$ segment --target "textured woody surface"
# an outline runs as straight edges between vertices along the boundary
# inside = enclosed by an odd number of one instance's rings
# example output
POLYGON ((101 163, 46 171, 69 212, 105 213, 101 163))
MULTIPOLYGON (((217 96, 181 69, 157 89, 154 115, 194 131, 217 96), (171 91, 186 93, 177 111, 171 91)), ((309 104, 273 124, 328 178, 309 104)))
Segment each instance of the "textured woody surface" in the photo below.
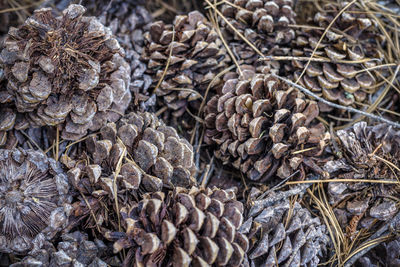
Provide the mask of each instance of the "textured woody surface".
POLYGON ((18 111, 27 114, 23 119, 32 126, 55 125, 62 124, 62 134, 64 139, 77 139, 85 135, 88 129, 97 130, 108 121, 116 121, 124 112, 130 102, 131 96, 129 89, 130 79, 130 67, 122 57, 123 52, 117 40, 112 37, 110 29, 103 26, 95 17, 84 17, 85 7, 78 5, 71 5, 57 18, 49 7, 38 10, 18 28, 10 28, 0 58, 4 67, 5 75, 8 80, 7 91, 7 97, 13 98, 18 111))
POLYGON ((149 32, 145 32, 145 49, 142 57, 147 63, 147 73, 151 75, 153 79, 153 87, 155 87, 161 78, 163 78, 160 86, 156 88, 155 93, 159 98, 161 106, 166 105, 171 111, 173 116, 178 117, 184 113, 189 102, 194 101, 194 109, 198 108, 205 91, 209 83, 215 78, 218 73, 226 68, 229 62, 229 58, 223 45, 212 25, 199 11, 194 11, 186 15, 176 16, 173 24, 166 24, 161 21, 154 22, 150 27, 149 32), (167 64, 169 65, 164 77, 163 74, 167 64))
MULTIPOLYGON (((341 153, 344 157, 327 162, 324 167, 325 171, 329 173, 331 178, 360 179, 376 179, 397 180, 400 173, 397 168, 392 167, 399 165, 400 149, 400 132, 393 129, 389 126, 384 124, 373 126, 369 126, 364 122, 356 123, 352 128, 345 130, 341 130, 337 132, 342 149, 341 153)), ((330 183, 328 186, 328 194, 330 202, 335 208, 334 210, 341 226, 349 231, 353 234, 357 231, 363 228, 368 228, 379 226, 379 222, 390 220, 398 211, 397 203, 396 199, 400 196, 397 185, 388 185, 377 183, 330 183)))
POLYGON ((314 217, 309 211, 301 206, 299 202, 291 203, 288 199, 274 200, 275 194, 272 192, 262 200, 269 201, 267 200, 272 199, 271 205, 261 208, 258 206, 250 206, 248 218, 241 227, 240 232, 248 236, 249 240, 249 249, 246 261, 243 266, 316 266, 320 263, 325 262, 326 250, 329 238, 326 228, 320 221, 318 217, 314 217))
MULTIPOLYGON (((90 202, 92 211, 96 214, 97 221, 101 225, 104 221, 107 225, 107 218, 117 214, 111 211, 107 212, 102 206, 113 207, 117 194, 122 204, 129 203, 137 198, 141 193, 161 191, 164 186, 179 186, 188 187, 195 184, 194 176, 196 171, 193 159, 193 147, 184 139, 179 137, 175 129, 167 126, 153 114, 139 112, 126 114, 117 124, 110 123, 101 128, 99 136, 92 136, 87 139, 84 153, 78 152, 70 157, 64 155, 62 161, 69 168, 68 175, 74 187, 80 192, 86 196, 86 200, 90 202), (87 156, 91 159, 91 164, 86 163, 87 156)), ((85 217, 92 221, 94 217, 89 214, 88 206, 83 198, 74 204, 74 215, 79 220, 85 217)))
POLYGON ((231 190, 221 190, 217 188, 200 189, 196 187, 185 189, 178 187, 166 194, 159 192, 145 195, 143 200, 137 204, 121 208, 124 232, 110 232, 105 236, 112 240, 117 240, 114 244, 114 252, 118 252, 124 249, 128 249, 127 263, 148 266, 240 266, 247 250, 248 244, 247 238, 238 232, 243 220, 243 204, 236 200, 235 192, 231 190))
POLYGON ((284 179, 300 169, 302 176, 304 171, 302 162, 310 156, 319 156, 324 148, 326 135, 322 124, 314 124, 313 119, 319 115, 318 106, 316 102, 305 99, 304 95, 290 88, 268 74, 255 73, 253 67, 243 66, 242 70, 244 74, 238 77, 233 76, 224 83, 221 95, 214 96, 207 104, 205 122, 207 129, 205 133, 205 142, 209 144, 217 144, 215 155, 226 164, 230 164, 245 173, 249 179, 262 182, 278 177, 284 179), (304 149, 303 153, 292 153, 304 149))
POLYGON ((30 150, 0 150, 0 251, 10 253, 24 254, 28 252, 40 249, 44 242, 53 238, 55 234, 66 227, 67 221, 67 215, 70 209, 68 192, 69 186, 66 175, 53 159, 48 158, 41 152, 30 150))
POLYGON ((382 243, 377 247, 370 251, 364 256, 357 261, 356 265, 358 267, 376 267, 380 266, 385 267, 396 266, 400 266, 400 241, 397 237, 395 240, 382 243))

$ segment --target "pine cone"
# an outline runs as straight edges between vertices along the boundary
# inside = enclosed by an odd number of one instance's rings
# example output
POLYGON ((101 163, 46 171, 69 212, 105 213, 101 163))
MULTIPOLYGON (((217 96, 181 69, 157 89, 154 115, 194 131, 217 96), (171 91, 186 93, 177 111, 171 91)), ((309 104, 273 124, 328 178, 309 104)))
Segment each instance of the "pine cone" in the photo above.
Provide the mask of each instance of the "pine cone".
POLYGON ((287 199, 279 199, 273 192, 260 201, 271 203, 264 208, 256 200, 250 208, 248 218, 241 227, 240 232, 248 236, 249 240, 248 262, 245 262, 244 266, 317 266, 320 262, 324 262, 326 250, 329 239, 325 225, 322 225, 318 217, 313 217, 309 211, 301 206, 299 202, 292 203, 287 199))
POLYGON ((62 235, 62 240, 57 244, 57 248, 50 244, 45 249, 41 249, 33 255, 27 256, 20 261, 9 266, 12 267, 25 267, 29 266, 52 267, 71 267, 75 266, 86 267, 107 267, 108 265, 99 258, 107 250, 107 246, 100 240, 90 241, 88 239, 88 235, 78 231, 62 235))
POLYGON ((224 3, 218 7, 225 18, 219 17, 222 32, 227 41, 232 48, 236 48, 236 55, 247 64, 251 64, 258 60, 259 55, 254 52, 237 33, 238 32, 244 36, 249 41, 253 44, 264 54, 284 55, 288 53, 289 44, 295 37, 295 31, 287 26, 290 24, 295 24, 295 12, 292 10, 293 6, 293 0, 228 0, 229 3, 224 3), (228 24, 225 19, 230 23, 228 24))
POLYGON ((55 234, 66 227, 68 213, 70 209, 68 192, 69 186, 66 176, 53 159, 46 157, 43 153, 31 150, 15 150, 0 150, 0 247, 0 252, 23 254, 35 250, 40 249, 44 242, 53 238, 55 234))
POLYGON ((179 118, 185 111, 189 102, 194 101, 193 107, 196 114, 208 84, 214 79, 219 72, 226 68, 229 58, 223 45, 212 25, 202 14, 197 11, 193 11, 187 15, 176 16, 173 24, 166 25, 161 21, 155 22, 151 24, 149 32, 145 32, 145 48, 142 56, 143 60, 147 62, 148 73, 152 75, 154 88, 161 78, 162 80, 160 86, 156 88, 155 93, 161 101, 161 106, 165 105, 172 111, 172 115, 179 118), (169 66, 163 78, 163 74, 168 61, 169 66))
POLYGON ((394 267, 400 266, 400 240, 398 237, 397 239, 383 243, 379 245, 375 248, 359 259, 355 266, 358 267, 391 267, 396 266, 394 267))
MULTIPOLYGON (((343 151, 340 152, 344 157, 336 160, 328 161, 323 168, 328 172, 331 178, 344 179, 390 179, 396 182, 400 174, 396 168, 392 168, 389 164, 395 164, 392 166, 399 166, 400 152, 400 132, 387 125, 383 124, 375 126, 367 126, 366 122, 361 122, 346 130, 341 130, 337 132, 343 151)), ((379 226, 379 222, 390 220, 398 211, 397 203, 394 199, 400 197, 400 192, 396 185, 392 185, 375 183, 370 183, 328 183, 328 193, 330 204, 335 207, 335 212, 339 222, 345 231, 352 237, 356 234, 359 229, 366 229, 379 226)))
POLYGON ((0 3, 0 9, 3 13, 0 13, 0 37, 7 33, 10 27, 14 27, 22 24, 24 19, 26 18, 26 14, 33 12, 34 8, 38 6, 42 1, 35 1, 28 4, 25 0, 20 0, 12 1, 2 0, 0 3), (24 7, 22 10, 15 7, 24 7), (8 12, 4 11, 8 10, 8 12))
MULTIPOLYGON (((369 101, 367 96, 378 90, 378 85, 381 80, 373 71, 367 72, 362 70, 381 64, 384 56, 378 49, 379 36, 376 29, 378 28, 376 21, 368 18, 365 12, 356 12, 356 8, 352 6, 337 18, 316 51, 315 56, 322 61, 312 61, 301 78, 299 83, 312 91, 321 94, 326 100, 348 106, 360 102, 369 101), (351 60, 357 63, 350 64, 351 60)), ((325 30, 342 9, 347 2, 340 4, 329 4, 324 6, 324 11, 315 14, 313 27, 300 28, 296 33, 296 39, 293 43, 291 55, 295 57, 306 57, 306 60, 292 60, 290 75, 294 73, 295 81, 299 78, 308 60, 325 30), (321 27, 320 30, 314 27, 321 27)), ((326 112, 331 112, 333 108, 320 103, 321 111, 326 112)))
POLYGON ((121 55, 123 51, 116 39, 112 37, 109 29, 105 27, 94 17, 84 17, 85 8, 79 5, 70 5, 60 17, 55 17, 49 7, 38 10, 18 29, 11 28, 5 42, 5 47, 2 51, 0 59, 4 65, 5 74, 8 81, 7 90, 13 95, 18 112, 27 113, 26 117, 31 126, 56 125, 62 124, 62 138, 70 140, 74 140, 86 135, 88 129, 97 130, 108 121, 116 121, 126 109, 131 99, 129 88, 130 80, 130 68, 121 55))
MULTIPOLYGON (((97 216, 99 222, 103 222, 106 218, 111 216, 102 208, 102 202, 106 203, 108 208, 115 205, 114 195, 119 195, 122 203, 129 202, 143 192, 152 192, 161 191, 164 186, 178 186, 189 187, 195 183, 194 177, 196 170, 193 159, 193 147, 184 139, 179 137, 175 129, 167 126, 152 113, 129 113, 119 121, 117 125, 110 123, 102 128, 99 136, 92 136, 87 139, 85 149, 76 152, 77 156, 70 156, 64 155, 62 161, 70 170, 68 171, 69 179, 77 190, 86 196, 97 216), (85 164, 87 158, 91 159, 92 164, 85 164)), ((74 204, 76 218, 87 217, 90 221, 94 218, 89 214, 85 199, 81 199, 81 201, 74 204)))
POLYGON ((205 124, 207 128, 205 134, 205 143, 210 144, 217 144, 216 157, 221 159, 226 164, 231 164, 246 174, 249 179, 257 181, 264 182, 277 176, 283 179, 291 175, 297 170, 301 170, 301 174, 304 178, 302 162, 313 156, 319 156, 325 146, 325 139, 327 135, 322 124, 313 125, 312 121, 319 113, 316 102, 308 100, 300 93, 282 83, 268 74, 255 73, 251 67, 242 65, 243 76, 227 80, 224 85, 220 96, 214 96, 207 104, 205 111, 205 124), (292 153, 303 149, 302 153, 292 153))
POLYGON ((177 187, 166 195, 161 192, 145 195, 143 200, 136 204, 120 209, 123 220, 124 232, 110 232, 106 235, 110 240, 118 238, 114 245, 114 252, 118 252, 124 249, 130 249, 127 256, 126 264, 134 262, 135 266, 240 266, 247 250, 248 239, 237 231, 242 223, 243 204, 236 200, 234 191, 216 189, 201 189, 194 187, 189 190, 177 187))

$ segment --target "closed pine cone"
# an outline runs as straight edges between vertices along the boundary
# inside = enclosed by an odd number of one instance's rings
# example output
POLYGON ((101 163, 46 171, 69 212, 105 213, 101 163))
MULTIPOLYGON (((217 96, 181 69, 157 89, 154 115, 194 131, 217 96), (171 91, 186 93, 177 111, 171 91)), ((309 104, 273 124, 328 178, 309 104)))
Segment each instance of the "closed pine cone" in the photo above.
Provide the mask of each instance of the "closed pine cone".
POLYGON ((158 21, 151 24, 150 29, 145 35, 145 48, 142 57, 147 63, 147 72, 153 77, 153 85, 154 89, 162 77, 162 81, 155 91, 160 101, 160 106, 167 106, 175 117, 179 117, 184 113, 189 103, 195 101, 192 112, 196 114, 208 84, 215 78, 218 73, 226 68, 229 62, 229 58, 224 47, 215 30, 213 25, 198 11, 194 11, 186 15, 176 16, 173 24, 166 24, 162 21, 158 21), (167 64, 169 64, 164 77, 163 74, 167 64))
POLYGON ((108 249, 106 245, 100 240, 90 241, 87 234, 77 231, 72 233, 64 234, 61 237, 62 241, 58 242, 55 248, 51 243, 47 243, 47 247, 36 252, 32 255, 27 256, 18 262, 9 266, 12 267, 25 267, 29 266, 52 267, 71 267, 75 266, 84 267, 105 267, 109 266, 102 260, 100 258, 108 249))
POLYGON ((134 205, 121 208, 124 232, 110 232, 106 235, 110 240, 117 239, 114 245, 114 252, 118 252, 124 249, 128 249, 127 259, 124 263, 128 266, 152 266, 240 266, 247 250, 248 244, 247 238, 238 232, 243 220, 243 204, 236 200, 234 191, 215 188, 200 189, 196 187, 185 189, 178 187, 166 194, 161 192, 145 195, 143 200, 134 205))
MULTIPOLYGON (((194 177, 196 170, 193 160, 194 156, 192 146, 184 139, 179 137, 175 129, 166 125, 153 114, 139 112, 126 114, 117 124, 110 123, 102 127, 98 136, 92 136, 87 139, 83 150, 71 151, 71 155, 64 154, 62 161, 69 169, 68 174, 73 186, 80 192, 86 196, 86 200, 91 204, 91 209, 96 215, 97 220, 100 225, 107 224, 107 218, 116 215, 112 211, 106 212, 102 206, 115 207, 115 196, 118 196, 122 203, 128 203, 138 198, 142 193, 160 191, 165 187, 178 186, 189 187, 195 184, 194 177), (91 158, 91 164, 86 163, 87 158, 91 158)), ((78 202, 74 203, 74 216, 77 220, 88 219, 90 224, 93 220, 89 212, 85 199, 80 198, 78 202)), ((109 223, 116 222, 111 219, 109 223)))
MULTIPOLYGON (((381 80, 372 70, 368 73, 365 69, 378 65, 383 61, 383 55, 378 49, 379 36, 376 30, 377 22, 367 17, 363 12, 351 12, 357 10, 353 5, 340 15, 335 21, 319 45, 313 58, 322 59, 318 61, 312 60, 305 73, 300 79, 300 83, 308 89, 323 96, 326 100, 348 106, 358 106, 355 102, 365 103, 369 101, 368 96, 376 91, 381 80)), ((345 2, 341 4, 328 4, 324 6, 324 10, 315 14, 313 24, 308 27, 299 28, 296 32, 296 39, 293 43, 291 56, 307 58, 292 60, 290 74, 294 73, 294 78, 298 80, 308 60, 325 30, 342 9, 345 2)), ((330 112, 333 108, 321 103, 321 112, 330 112)))
POLYGON ((0 252, 24 254, 40 249, 45 241, 53 239, 56 233, 66 228, 68 215, 70 209, 69 200, 69 185, 66 176, 56 162, 39 151, 17 149, 9 150, 0 149, 0 156, 0 252))
POLYGON ((249 240, 249 251, 244 266, 283 266, 287 267, 304 266, 315 267, 319 264, 325 262, 326 250, 330 240, 325 225, 322 225, 318 217, 314 217, 307 209, 301 206, 299 202, 292 203, 287 199, 280 199, 276 193, 271 193, 260 201, 254 201, 249 211, 248 217, 241 227, 240 232, 248 236, 249 240), (270 204, 265 207, 258 202, 269 202, 270 204))
POLYGON ((108 121, 116 121, 127 108, 131 98, 129 89, 130 79, 130 68, 122 56, 123 52, 117 40, 111 36, 110 30, 102 25, 95 17, 84 17, 85 7, 78 5, 70 5, 60 17, 55 17, 50 8, 45 8, 38 10, 19 28, 11 28, 5 41, 5 47, 2 51, 0 56, 8 83, 7 88, 9 93, 14 99, 18 112, 27 114, 25 118, 31 126, 56 125, 62 124, 62 135, 64 139, 74 140, 86 135, 87 130, 97 130, 108 121))
MULTIPOLYGON (((390 179, 396 181, 400 173, 396 168, 392 168, 389 164, 399 165, 400 151, 400 132, 385 124, 373 126, 367 126, 366 122, 361 122, 346 130, 341 130, 337 132, 342 149, 341 153, 344 157, 326 162, 324 167, 325 171, 329 174, 332 179, 390 179)), ((400 192, 397 185, 391 185, 375 183, 329 183, 327 188, 330 203, 333 207, 338 220, 344 231, 348 233, 353 238, 359 230, 374 227, 379 227, 381 222, 390 220, 398 211, 397 202, 393 198, 400 198, 400 192)))
POLYGON ((322 124, 314 124, 313 119, 317 117, 319 113, 318 107, 316 102, 305 99, 304 95, 287 86, 269 74, 255 73, 251 67, 241 66, 244 75, 237 78, 233 77, 225 82, 221 95, 214 96, 207 104, 205 111, 205 124, 207 128, 205 134, 205 143, 217 145, 215 155, 226 164, 231 164, 244 173, 252 180, 263 182, 273 179, 277 176, 282 179, 292 175, 296 170, 301 170, 300 177, 304 177, 304 172, 302 162, 310 156, 317 156, 322 153, 327 135, 322 124), (305 150, 305 152, 293 154, 294 151, 305 150))

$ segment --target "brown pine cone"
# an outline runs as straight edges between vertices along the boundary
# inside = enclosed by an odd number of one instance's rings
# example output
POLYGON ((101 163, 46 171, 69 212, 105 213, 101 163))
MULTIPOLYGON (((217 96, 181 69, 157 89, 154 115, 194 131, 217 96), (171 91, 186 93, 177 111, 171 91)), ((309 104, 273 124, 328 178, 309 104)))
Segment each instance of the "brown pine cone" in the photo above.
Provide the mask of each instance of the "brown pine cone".
POLYGON ((355 267, 396 267, 400 266, 400 238, 395 238, 397 239, 391 241, 385 242, 379 245, 375 248, 370 251, 365 255, 359 259, 355 265, 355 267))
POLYGON ((87 233, 77 231, 72 233, 65 234, 61 235, 62 241, 58 242, 56 248, 51 244, 47 244, 46 249, 42 249, 38 251, 33 255, 27 256, 18 262, 9 266, 11 267, 26 267, 30 266, 51 267, 71 267, 75 266, 84 267, 105 267, 109 266, 102 260, 100 258, 108 249, 106 245, 100 240, 89 241, 87 233))
MULTIPOLYGON (((100 224, 114 213, 105 211, 102 206, 112 207, 116 204, 114 198, 117 194, 121 200, 121 204, 137 199, 141 193, 161 191, 165 185, 167 187, 176 186, 189 187, 196 183, 194 177, 196 170, 193 160, 194 156, 192 146, 184 139, 179 137, 175 129, 167 126, 153 114, 139 112, 126 114, 117 124, 110 123, 101 128, 99 136, 91 136, 87 139, 83 150, 71 151, 71 155, 63 154, 62 161, 69 170, 68 175, 71 182, 78 191, 85 195, 96 215, 97 220, 100 224), (91 162, 86 162, 89 157, 91 162)), ((79 220, 86 217, 93 223, 93 219, 89 212, 84 198, 74 204, 75 210, 75 217, 79 220)))
POLYGON ((118 252, 124 249, 129 249, 125 262, 126 266, 168 266, 241 266, 248 246, 248 239, 237 231, 242 223, 243 204, 236 200, 234 191, 215 188, 200 189, 196 187, 185 189, 177 187, 166 195, 161 192, 145 195, 143 200, 136 204, 121 208, 124 232, 108 232, 105 236, 112 240, 117 239, 114 245, 114 253, 118 252))
MULTIPOLYGON (((352 128, 345 130, 341 130, 337 132, 342 149, 339 154, 343 155, 342 158, 330 161, 325 164, 324 168, 329 174, 331 179, 381 179, 397 181, 400 174, 397 168, 391 166, 400 166, 400 132, 385 124, 374 126, 367 126, 366 122, 361 122, 356 124, 352 128)), ((339 222, 343 229, 350 237, 354 237, 360 229, 368 229, 378 227, 381 222, 390 220, 398 211, 397 200, 400 196, 400 192, 397 185, 392 184, 370 183, 358 182, 360 183, 329 183, 327 188, 330 203, 333 207, 339 222)))
POLYGON ((197 114, 199 106, 209 83, 215 78, 218 73, 226 68, 230 60, 222 43, 214 29, 214 27, 202 14, 197 11, 193 11, 187 15, 176 16, 173 24, 166 24, 162 21, 158 21, 151 24, 149 32, 145 32, 145 48, 142 56, 143 60, 147 62, 147 72, 153 77, 153 89, 162 78, 160 86, 156 88, 155 93, 158 97, 160 101, 160 106, 166 106, 171 110, 174 117, 179 117, 184 113, 190 101, 193 107, 192 113, 197 114), (162 77, 167 64, 170 64, 164 77, 162 77))
MULTIPOLYGON (((300 83, 306 88, 323 96, 326 100, 347 106, 362 107, 359 103, 365 103, 369 101, 368 96, 378 90, 378 85, 381 80, 374 71, 365 72, 365 69, 379 65, 385 56, 379 51, 378 44, 380 37, 377 31, 377 22, 367 17, 366 12, 357 12, 356 6, 352 6, 338 17, 320 44, 314 57, 321 61, 312 61, 301 78, 300 83)), ((322 11, 315 14, 313 24, 308 27, 299 28, 296 34, 296 39, 293 43, 291 56, 302 57, 307 59, 294 59, 288 67, 290 75, 294 73, 295 81, 299 78, 308 60, 325 30, 342 9, 347 2, 335 4, 331 3, 324 6, 322 11)), ((321 112, 331 112, 333 108, 321 103, 321 112)), ((377 70, 382 73, 383 69, 377 70)))
POLYGON ((326 260, 326 250, 330 240, 325 225, 321 224, 319 218, 314 216, 305 208, 301 206, 299 202, 292 203, 287 199, 280 198, 279 195, 272 192, 266 197, 260 200, 254 201, 250 208, 248 217, 241 227, 240 232, 248 236, 249 240, 249 251, 244 266, 311 266, 315 267, 326 260), (270 204, 264 206, 262 202, 270 204))
POLYGON ((130 102, 131 96, 129 89, 130 79, 130 67, 123 58, 123 50, 116 39, 111 36, 110 30, 102 25, 95 17, 84 17, 85 7, 78 5, 70 5, 61 16, 55 17, 50 8, 45 8, 38 10, 19 28, 11 28, 5 41, 5 47, 1 53, 0 59, 4 67, 5 74, 8 81, 7 90, 14 98, 18 112, 27 113, 26 118, 31 126, 56 125, 62 124, 62 138, 70 140, 74 140, 86 135, 87 130, 97 130, 108 121, 116 121, 124 112, 130 102))
POLYGON ((296 23, 295 19, 296 15, 293 9, 293 0, 229 0, 218 6, 222 14, 226 18, 219 17, 222 32, 230 46, 238 57, 245 61, 242 63, 250 64, 255 63, 260 56, 236 33, 238 32, 259 49, 263 54, 267 55, 271 54, 278 55, 283 55, 287 54, 290 43, 295 37, 295 31, 287 25, 296 23), (234 29, 225 21, 227 20, 234 28, 234 29))
POLYGON ((207 104, 205 111, 205 124, 207 128, 205 134, 205 143, 218 145, 215 152, 216 157, 221 159, 226 164, 231 164, 236 168, 241 170, 249 179, 260 182, 265 182, 277 176, 282 179, 288 177, 298 170, 301 170, 301 177, 304 177, 303 162, 322 153, 327 135, 321 123, 315 125, 313 121, 319 114, 317 103, 307 99, 300 93, 282 83, 268 74, 255 73, 251 67, 245 65, 241 70, 246 74, 237 78, 233 77, 225 82, 221 95, 214 96, 207 104))
POLYGON ((69 186, 66 175, 53 159, 47 157, 41 152, 30 150, 15 149, 13 150, 0 150, 0 252, 23 254, 40 249, 44 242, 53 238, 56 233, 66 228, 67 218, 71 207, 68 203, 70 198, 68 194, 69 186))

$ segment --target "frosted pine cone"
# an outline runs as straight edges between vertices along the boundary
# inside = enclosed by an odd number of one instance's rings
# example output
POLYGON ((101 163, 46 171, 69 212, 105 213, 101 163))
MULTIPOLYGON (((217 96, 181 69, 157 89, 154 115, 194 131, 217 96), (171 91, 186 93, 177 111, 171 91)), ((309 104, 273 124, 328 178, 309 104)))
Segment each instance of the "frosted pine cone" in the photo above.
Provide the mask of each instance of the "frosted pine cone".
POLYGON ((111 36, 110 30, 102 25, 96 18, 82 16, 86 9, 79 5, 70 5, 60 17, 55 17, 50 8, 45 8, 35 11, 34 15, 18 28, 11 28, 5 42, 5 47, 1 53, 1 59, 8 82, 8 91, 13 97, 18 111, 27 114, 31 126, 56 125, 62 124, 62 134, 64 139, 74 140, 84 136, 88 130, 96 130, 109 121, 116 121, 126 109, 131 99, 129 88, 130 80, 130 68, 122 56, 123 52, 117 40, 111 36))
POLYGON ((62 234, 62 241, 58 242, 56 249, 51 243, 44 249, 42 249, 31 255, 24 258, 20 261, 9 266, 12 267, 24 267, 29 266, 52 267, 78 266, 83 267, 105 267, 110 266, 100 259, 101 255, 105 253, 107 249, 107 247, 101 240, 89 241, 87 234, 79 232, 72 232, 74 233, 62 234))
POLYGON ((212 25, 199 11, 194 11, 186 15, 177 16, 172 25, 160 21, 152 23, 149 31, 145 35, 145 49, 142 57, 147 63, 148 73, 152 75, 153 79, 153 87, 155 87, 161 78, 163 78, 160 86, 156 88, 155 93, 161 101, 160 106, 166 105, 173 112, 173 116, 179 117, 185 112, 189 102, 193 102, 195 112, 199 107, 201 97, 203 96, 208 85, 216 76, 219 72, 226 68, 229 58, 223 45, 212 25), (162 76, 168 61, 169 66, 164 77, 162 76))
POLYGON ((143 200, 136 204, 120 209, 123 220, 124 233, 110 232, 105 236, 111 239, 118 239, 114 245, 114 252, 118 252, 124 249, 129 249, 125 263, 139 266, 240 266, 248 247, 248 239, 237 231, 242 223, 243 204, 235 199, 235 192, 230 190, 210 189, 201 189, 194 187, 189 190, 177 187, 174 191, 166 195, 161 192, 145 195, 143 200))
POLYGON ((40 249, 44 242, 53 238, 56 233, 62 230, 66 227, 68 213, 70 209, 68 192, 69 186, 66 175, 62 171, 53 159, 47 158, 43 153, 31 150, 15 150, 0 150, 0 251, 10 253, 24 254, 33 250, 40 249))
MULTIPOLYGON (((361 122, 346 130, 341 130, 337 132, 342 149, 341 153, 344 157, 327 162, 324 167, 325 171, 329 173, 331 178, 344 179, 390 179, 396 181, 400 174, 396 168, 392 168, 389 164, 399 165, 400 151, 400 132, 387 125, 383 124, 375 126, 368 126, 365 122, 361 122)), ((347 233, 353 238, 360 229, 368 229, 379 226, 378 222, 390 220, 398 211, 396 198, 400 197, 400 191, 396 185, 391 185, 375 183, 370 183, 328 183, 328 193, 330 204, 336 207, 334 210, 340 224, 347 233)))
POLYGON ((249 179, 261 182, 265 182, 274 179, 276 175, 283 179, 301 169, 300 177, 304 177, 303 161, 322 153, 327 135, 322 124, 315 125, 313 121, 319 114, 317 103, 306 99, 304 95, 287 86, 269 74, 255 73, 251 67, 242 68, 244 75, 237 78, 233 77, 225 82, 221 95, 215 96, 208 102, 205 111, 205 124, 207 128, 205 134, 205 142, 209 144, 217 144, 215 155, 226 164, 231 164, 246 174, 249 179), (305 152, 297 153, 292 153, 301 150, 305 152))
POLYGON ((326 250, 329 238, 326 228, 320 221, 318 217, 314 217, 309 211, 301 206, 299 202, 292 203, 287 199, 278 199, 273 193, 259 201, 270 201, 269 205, 263 208, 257 200, 250 208, 248 218, 241 227, 240 232, 248 236, 250 242, 248 256, 244 265, 247 266, 311 266, 316 267, 320 263, 324 262, 326 255, 326 250))
MULTIPOLYGON (((368 95, 377 91, 381 80, 374 71, 367 72, 363 70, 379 65, 383 60, 384 56, 379 50, 380 36, 377 32, 377 22, 367 17, 364 12, 357 12, 356 8, 352 6, 338 17, 319 45, 314 57, 318 57, 322 61, 312 61, 299 82, 308 89, 322 95, 327 100, 347 106, 354 105, 358 102, 369 102, 368 95)), ((329 25, 347 3, 326 4, 323 11, 316 13, 311 27, 300 28, 296 33, 296 39, 293 43, 292 56, 307 58, 302 60, 296 59, 292 61, 292 65, 295 79, 298 79, 317 44, 328 25, 329 25)), ((321 103, 322 112, 329 112, 333 109, 321 103)))
MULTIPOLYGON (((84 152, 76 151, 77 155, 64 155, 62 160, 69 169, 68 173, 70 180, 76 189, 86 195, 99 221, 103 222, 107 215, 102 207, 102 200, 110 207, 114 206, 114 195, 122 196, 121 204, 136 198, 143 192, 150 192, 161 191, 163 187, 178 186, 189 187, 195 183, 194 177, 196 170, 193 159, 193 147, 184 139, 179 137, 175 129, 167 126, 153 114, 139 112, 126 114, 117 124, 110 123, 100 129, 100 135, 89 137, 86 141, 84 152), (85 164, 87 156, 91 159, 91 164, 85 164)), ((74 204, 75 210, 75 217, 79 218, 82 216, 92 220, 85 201, 81 198, 81 201, 74 204)))

